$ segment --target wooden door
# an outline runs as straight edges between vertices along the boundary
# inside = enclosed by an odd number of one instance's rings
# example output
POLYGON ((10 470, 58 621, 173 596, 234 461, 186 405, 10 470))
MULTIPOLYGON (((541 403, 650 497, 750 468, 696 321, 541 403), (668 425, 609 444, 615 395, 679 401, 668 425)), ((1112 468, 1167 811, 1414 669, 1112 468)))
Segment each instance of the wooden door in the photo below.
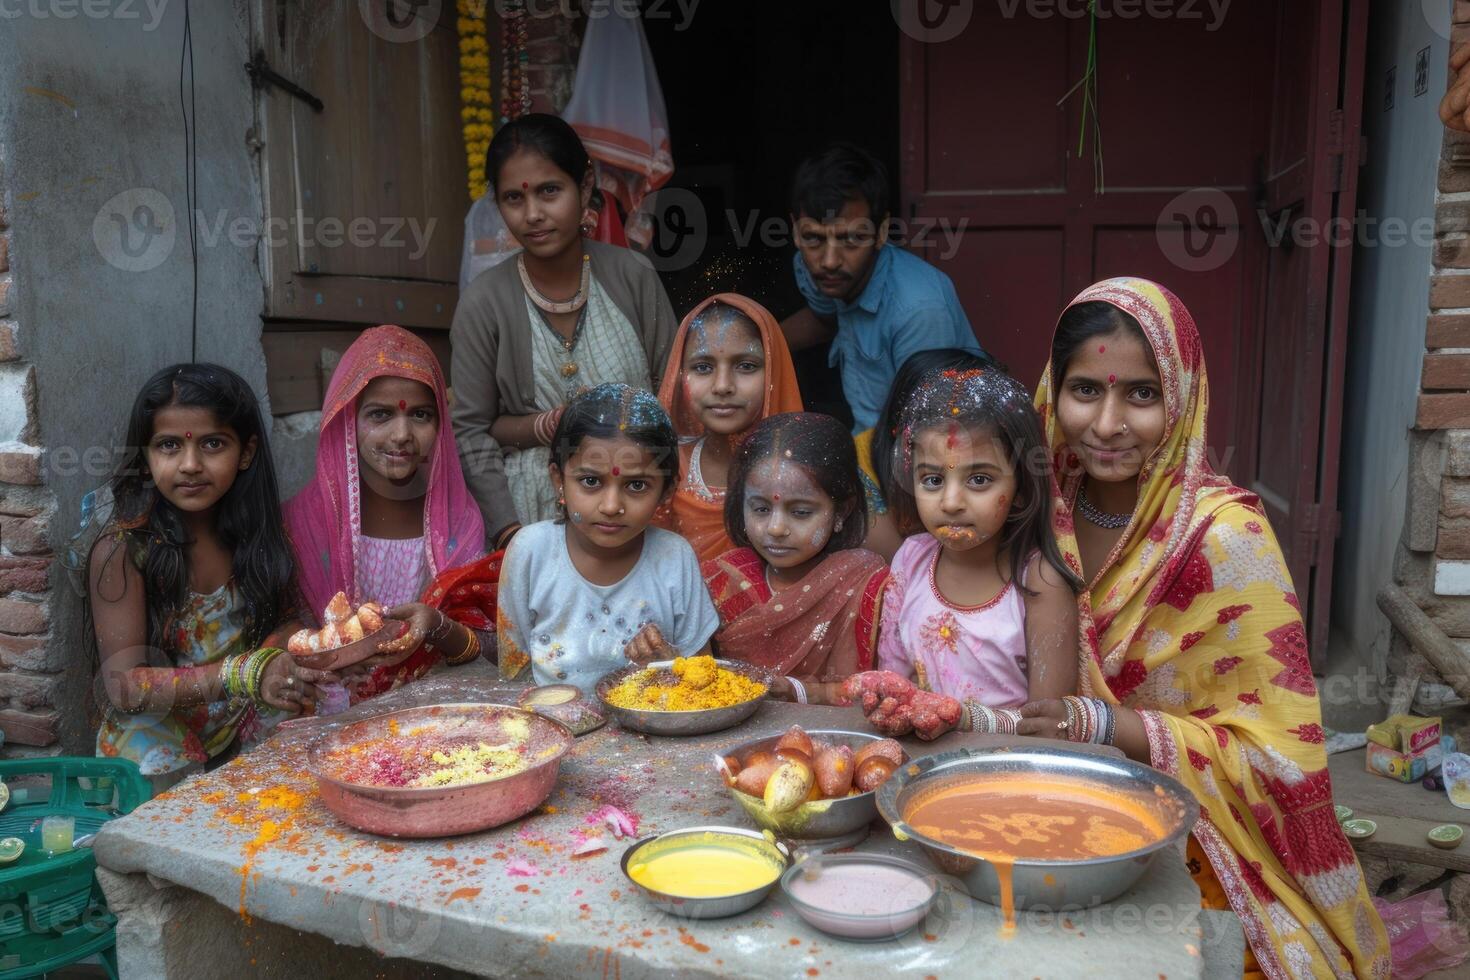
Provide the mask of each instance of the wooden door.
MULTIPOLYGON (((1040 379, 1057 314, 1076 293, 1098 279, 1127 273, 1157 280, 1177 292, 1199 323, 1212 388, 1208 438, 1215 465, 1237 482, 1263 492, 1303 598, 1324 612, 1314 619, 1314 650, 1325 650, 1331 553, 1320 576, 1311 573, 1331 535, 1312 537, 1303 530, 1325 512, 1294 501, 1335 500, 1336 424, 1322 442, 1317 429, 1341 412, 1323 409, 1322 397, 1339 398, 1343 361, 1321 355, 1325 293, 1309 308, 1302 278, 1266 239, 1258 202, 1311 186, 1324 161, 1289 165, 1291 133, 1322 151, 1312 126, 1327 127, 1330 110, 1355 108, 1326 98, 1324 72, 1337 73, 1341 18, 1324 2, 1277 4, 1262 0, 1237 0, 1214 28, 1200 19, 1138 17, 1098 21, 1097 52, 1102 169, 1095 167, 1092 129, 1079 156, 1080 92, 1056 104, 1081 79, 1087 58, 1088 22, 1063 16, 1007 18, 1000 6, 975 5, 969 27, 952 39, 929 44, 906 34, 901 41, 903 215, 920 226, 935 221, 962 230, 950 255, 945 237, 932 234, 920 253, 952 276, 980 342, 1028 385, 1040 379), (1332 486, 1317 479, 1326 446, 1331 446, 1332 486), (1307 309, 1318 313, 1318 339, 1309 336, 1307 309), (1311 460, 1286 475, 1277 460, 1311 460), (1291 303, 1302 304, 1303 316, 1286 315, 1291 303), (1313 426, 1310 437, 1284 429, 1313 426)), ((1316 213, 1334 214, 1332 198, 1315 201, 1316 213)))
POLYGON ((266 318, 447 328, 456 302, 464 216, 469 205, 460 115, 455 4, 339 1, 260 0, 255 27, 256 47, 271 69, 315 95, 324 105, 320 111, 276 85, 256 90, 266 228, 272 235, 262 254, 267 293, 266 318))
POLYGON ((1250 384, 1257 432, 1246 448, 1243 483, 1260 495, 1285 550, 1295 586, 1308 614, 1314 666, 1321 667, 1327 650, 1332 566, 1338 522, 1336 507, 1348 302, 1353 236, 1345 231, 1355 212, 1367 11, 1366 0, 1282 4, 1277 45, 1298 55, 1280 61, 1273 98, 1274 114, 1259 212, 1262 233, 1268 236, 1263 288, 1267 324, 1250 384))

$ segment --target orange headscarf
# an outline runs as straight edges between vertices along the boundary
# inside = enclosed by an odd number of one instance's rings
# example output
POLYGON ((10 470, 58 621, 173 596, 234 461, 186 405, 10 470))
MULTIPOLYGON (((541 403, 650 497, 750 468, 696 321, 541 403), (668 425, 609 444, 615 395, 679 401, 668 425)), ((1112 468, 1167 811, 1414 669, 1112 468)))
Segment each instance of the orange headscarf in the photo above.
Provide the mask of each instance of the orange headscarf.
MULTIPOLYGON (((1094 284, 1068 305, 1101 300, 1131 315, 1141 326, 1158 366, 1166 418, 1164 437, 1139 474, 1137 502, 1128 528, 1078 604, 1084 640, 1080 673, 1082 692, 1138 711, 1148 735, 1151 765, 1184 782, 1201 802, 1193 835, 1241 922, 1259 967, 1269 976, 1389 976, 1390 956, 1383 925, 1369 898, 1358 861, 1335 819, 1321 717, 1299 605, 1282 553, 1257 497, 1214 472, 1206 459, 1207 378, 1196 323, 1176 295, 1154 282, 1119 277, 1094 284)), ((1056 389, 1049 364, 1035 396, 1058 473, 1065 512, 1057 541, 1069 566, 1082 572, 1070 514, 1084 475, 1057 424, 1056 389)))
POLYGON ((705 434, 704 427, 686 398, 682 365, 689 329, 716 302, 736 309, 757 326, 764 349, 766 388, 762 410, 755 422, 770 415, 804 410, 791 356, 778 322, 761 304, 739 294, 721 293, 702 301, 682 320, 670 351, 669 362, 663 374, 659 397, 681 438, 681 480, 670 507, 661 512, 657 522, 687 538, 701 561, 713 559, 734 547, 726 531, 723 518, 724 488, 711 488, 707 496, 690 477, 690 459, 695 440, 705 434))

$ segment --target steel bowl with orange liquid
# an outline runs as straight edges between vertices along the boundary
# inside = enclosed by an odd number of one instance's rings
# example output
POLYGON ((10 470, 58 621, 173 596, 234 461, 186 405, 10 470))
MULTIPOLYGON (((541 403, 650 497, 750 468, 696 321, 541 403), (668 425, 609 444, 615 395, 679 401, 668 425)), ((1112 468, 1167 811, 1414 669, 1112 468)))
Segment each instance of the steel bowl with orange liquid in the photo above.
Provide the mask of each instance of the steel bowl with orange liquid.
POLYGON ((1084 908, 1110 901, 1132 888, 1158 855, 1187 834, 1197 818, 1200 806, 1188 789, 1171 777, 1134 761, 1047 747, 962 750, 921 758, 898 769, 878 791, 878 810, 899 838, 917 841, 938 869, 959 879, 973 897, 1002 908, 1007 929, 1013 928, 1016 908, 1084 908))

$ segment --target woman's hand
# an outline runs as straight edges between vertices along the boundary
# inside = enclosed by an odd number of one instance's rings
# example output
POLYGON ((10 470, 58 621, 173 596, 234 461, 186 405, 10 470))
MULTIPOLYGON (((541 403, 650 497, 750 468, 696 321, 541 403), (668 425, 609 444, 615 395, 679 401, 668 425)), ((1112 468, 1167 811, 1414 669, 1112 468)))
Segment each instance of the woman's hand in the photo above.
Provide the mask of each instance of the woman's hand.
POLYGON ((385 619, 407 622, 407 629, 397 638, 380 642, 377 653, 355 665, 368 670, 384 666, 393 666, 407 659, 436 629, 443 630, 445 618, 439 611, 422 603, 409 603, 385 610, 385 619))
POLYGON ((680 655, 664 638, 656 624, 648 623, 642 627, 634 637, 625 645, 624 652, 625 657, 634 664, 645 665, 653 661, 672 660, 680 655))
POLYGON ((1064 702, 1059 699, 1046 699, 1025 704, 1019 709, 1022 717, 1017 727, 1017 734, 1021 735, 1068 740, 1068 713, 1064 702))
POLYGON ((260 682, 261 699, 268 705, 279 710, 298 713, 305 709, 313 708, 321 696, 316 685, 337 682, 337 676, 330 672, 304 667, 297 664, 289 653, 280 653, 267 666, 260 682))

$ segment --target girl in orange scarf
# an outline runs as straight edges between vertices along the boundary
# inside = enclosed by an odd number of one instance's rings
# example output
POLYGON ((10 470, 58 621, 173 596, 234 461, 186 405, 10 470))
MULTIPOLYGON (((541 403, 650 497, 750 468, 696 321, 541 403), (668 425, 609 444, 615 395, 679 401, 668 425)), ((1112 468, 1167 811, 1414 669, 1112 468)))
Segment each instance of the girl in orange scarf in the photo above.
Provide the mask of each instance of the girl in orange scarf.
MULTIPOLYGON (((1201 802, 1187 855, 1208 907, 1231 908, 1242 923, 1249 945, 1246 970, 1272 976, 1389 976, 1390 955, 1384 927, 1366 892, 1360 867, 1335 818, 1320 713, 1298 598, 1259 498, 1212 471, 1206 460, 1207 379, 1196 324, 1175 294, 1147 280, 1125 278, 1103 281, 1082 292, 1063 313, 1037 396, 1060 485, 1059 540, 1067 563, 1090 584, 1078 601, 1082 632, 1081 699, 1071 699, 1074 720, 1090 712, 1119 749, 1183 781, 1201 802)), ((1025 705, 1021 734, 1083 737, 1063 700, 1025 705)))
POLYGON ((769 415, 803 410, 793 364, 782 332, 775 318, 759 303, 737 294, 721 293, 706 299, 684 318, 675 337, 658 396, 680 436, 680 470, 684 475, 671 502, 657 517, 656 524, 679 533, 689 541, 701 561, 713 559, 734 546, 724 527, 725 491, 733 449, 744 433, 769 415))

